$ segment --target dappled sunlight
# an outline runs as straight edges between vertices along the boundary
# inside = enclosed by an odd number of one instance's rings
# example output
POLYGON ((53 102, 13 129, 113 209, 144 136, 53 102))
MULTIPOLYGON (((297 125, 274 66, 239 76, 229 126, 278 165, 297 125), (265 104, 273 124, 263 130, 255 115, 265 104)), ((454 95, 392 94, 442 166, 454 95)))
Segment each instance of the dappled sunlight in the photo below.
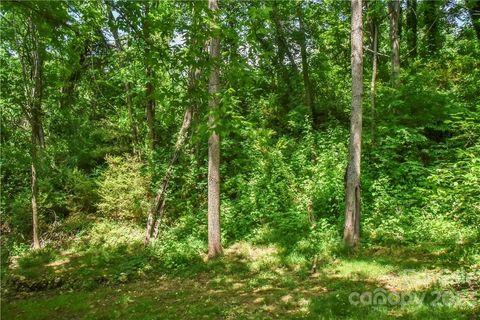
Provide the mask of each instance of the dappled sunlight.
MULTIPOLYGON (((62 299, 66 304, 58 310, 59 314, 70 317, 83 313, 92 318, 101 318, 107 316, 105 305, 115 305, 118 316, 124 318, 146 317, 156 314, 166 318, 195 318, 205 314, 205 310, 219 312, 224 319, 249 318, 315 318, 319 313, 332 320, 337 316, 354 319, 388 319, 392 317, 420 317, 428 315, 427 320, 444 314, 456 318, 474 314, 476 294, 464 295, 465 303, 439 307, 429 305, 435 297, 435 290, 449 290, 448 281, 444 281, 445 287, 441 287, 442 274, 436 269, 411 269, 378 262, 389 258, 390 254, 383 256, 378 249, 369 259, 353 260, 350 256, 339 257, 331 263, 322 265, 314 274, 279 264, 279 260, 274 258, 281 254, 275 247, 254 246, 242 241, 226 249, 223 257, 214 261, 196 262, 205 265, 205 269, 192 265, 199 273, 174 276, 153 272, 143 280, 95 289, 89 297, 79 302, 82 291, 68 293, 61 289, 62 296, 37 294, 26 309, 21 300, 11 300, 6 307, 5 315, 21 314, 23 319, 34 319, 37 309, 46 304, 56 304, 62 299), (378 305, 354 304, 350 303, 352 293, 378 292, 409 295, 411 305, 378 305)), ((43 267, 70 272, 87 261, 86 255, 47 263, 43 267)), ((119 247, 115 249, 131 258, 131 254, 119 247)), ((116 266, 110 264, 104 266, 105 273, 116 266)), ((396 258, 403 257, 400 250, 396 258)))

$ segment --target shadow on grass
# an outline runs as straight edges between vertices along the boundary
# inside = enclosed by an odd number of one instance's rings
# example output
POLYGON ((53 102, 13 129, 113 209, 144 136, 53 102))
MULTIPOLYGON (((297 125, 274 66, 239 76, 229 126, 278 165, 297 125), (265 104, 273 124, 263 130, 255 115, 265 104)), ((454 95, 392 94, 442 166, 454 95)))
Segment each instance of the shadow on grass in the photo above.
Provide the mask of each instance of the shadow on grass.
POLYGON ((10 293, 3 297, 2 317, 8 319, 110 319, 114 318, 127 319, 264 319, 268 318, 295 319, 299 318, 316 319, 475 319, 479 312, 478 306, 448 305, 432 306, 430 299, 424 299, 415 304, 401 305, 396 304, 378 305, 350 303, 351 293, 373 292, 379 288, 388 293, 397 292, 431 296, 437 285, 435 281, 426 278, 425 270, 459 266, 444 257, 444 251, 436 252, 426 248, 381 247, 365 249, 353 256, 337 252, 336 257, 318 261, 317 273, 310 274, 311 257, 291 259, 291 252, 301 237, 295 237, 291 243, 269 243, 263 247, 242 243, 227 248, 224 257, 211 261, 204 261, 200 253, 183 248, 144 247, 139 239, 105 243, 109 239, 118 237, 125 231, 104 235, 101 227, 95 240, 89 240, 65 251, 49 249, 30 252, 19 259, 9 272, 8 281, 10 293), (413 282, 413 286, 402 284, 404 280, 413 282), (23 291, 22 297, 14 295, 23 291))
MULTIPOLYGON (((385 287, 384 283, 373 281, 368 275, 351 278, 324 271, 310 277, 298 272, 286 271, 282 269, 253 272, 241 261, 227 257, 202 264, 210 271, 198 273, 195 278, 181 277, 153 277, 148 280, 118 285, 114 287, 105 287, 89 292, 83 290, 59 295, 35 295, 29 299, 12 301, 3 305, 2 314, 6 319, 64 319, 68 318, 95 319, 236 319, 370 319, 475 319, 479 309, 450 304, 434 306, 430 297, 413 304, 401 305, 397 303, 378 305, 362 303, 350 298, 353 293, 373 292, 381 287, 386 293, 395 292, 385 287)), ((431 292, 435 287, 430 287, 413 293, 417 296, 431 292)))

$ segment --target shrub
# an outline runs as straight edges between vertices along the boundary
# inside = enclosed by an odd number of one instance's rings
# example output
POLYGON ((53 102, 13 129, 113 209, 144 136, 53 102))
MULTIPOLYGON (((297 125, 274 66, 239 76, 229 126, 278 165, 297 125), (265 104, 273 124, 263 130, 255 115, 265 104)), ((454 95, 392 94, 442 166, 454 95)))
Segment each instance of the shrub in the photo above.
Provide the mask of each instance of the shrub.
POLYGON ((106 160, 108 167, 101 175, 99 183, 99 192, 100 200, 98 206, 99 212, 105 216, 123 220, 140 220, 144 217, 149 205, 148 196, 148 191, 149 181, 142 173, 142 165, 139 159, 133 156, 128 155, 124 157, 114 156, 107 156, 106 160))

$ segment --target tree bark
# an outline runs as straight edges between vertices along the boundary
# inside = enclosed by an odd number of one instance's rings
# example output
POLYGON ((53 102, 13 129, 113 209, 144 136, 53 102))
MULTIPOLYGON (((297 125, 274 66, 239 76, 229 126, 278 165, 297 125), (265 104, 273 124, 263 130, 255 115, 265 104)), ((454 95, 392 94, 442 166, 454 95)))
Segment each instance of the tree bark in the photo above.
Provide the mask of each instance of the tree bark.
POLYGON ((45 146, 43 129, 41 116, 42 116, 41 106, 43 90, 43 63, 37 26, 33 23, 31 15, 28 18, 28 25, 31 41, 30 66, 31 70, 30 75, 30 79, 33 85, 30 91, 30 96, 29 101, 31 133, 32 140, 31 151, 31 159, 32 163, 31 168, 31 195, 32 217, 33 241, 33 247, 36 249, 40 248, 38 217, 38 203, 37 205, 39 191, 38 188, 38 169, 41 156, 41 149, 45 146))
POLYGON ((299 39, 300 44, 302 65, 302 70, 305 92, 305 98, 309 111, 312 121, 316 110, 314 93, 312 83, 310 79, 307 51, 306 46, 306 34, 304 26, 303 11, 300 3, 298 3, 297 8, 297 15, 299 23, 299 29, 300 35, 299 39))
POLYGON ((218 4, 217 0, 209 0, 209 8, 212 12, 214 16, 214 21, 212 25, 212 35, 210 43, 210 56, 212 60, 212 67, 209 79, 209 95, 210 93, 209 104, 210 109, 209 124, 212 132, 209 138, 208 159, 208 258, 215 258, 223 253, 221 242, 220 219, 220 137, 216 127, 219 120, 218 116, 220 83, 219 61, 220 57, 220 29, 217 21, 218 17, 218 4))
POLYGON ((407 43, 408 53, 409 57, 414 58, 417 56, 417 26, 418 22, 417 17, 417 0, 407 0, 407 15, 406 19, 407 29, 407 43))
POLYGON ((375 140, 375 113, 376 91, 376 81, 378 69, 378 23, 376 19, 377 18, 373 18, 371 22, 372 26, 371 27, 371 31, 373 32, 372 39, 372 74, 370 91, 371 113, 371 128, 372 142, 376 141, 375 140))
POLYGON ((396 88, 399 84, 400 68, 400 40, 399 35, 400 13, 400 0, 391 0, 389 4, 390 16, 390 27, 391 49, 392 79, 392 83, 396 88))
POLYGON ((150 146, 152 151, 155 150, 156 144, 155 118, 155 104, 153 80, 154 73, 151 66, 147 61, 146 70, 147 82, 145 91, 146 99, 146 111, 147 123, 149 134, 150 146))
POLYGON ((38 161, 37 154, 37 146, 34 144, 32 144, 32 152, 31 159, 32 157, 31 173, 31 196, 32 218, 33 240, 33 246, 35 250, 40 248, 38 225, 38 213, 37 200, 39 192, 38 193, 37 174, 37 165, 38 161))
POLYGON ((360 238, 360 216, 361 210, 360 203, 361 199, 360 190, 361 148, 362 132, 362 106, 363 84, 363 50, 362 39, 363 35, 362 24, 362 0, 352 0, 352 27, 351 34, 352 56, 352 108, 349 149, 349 158, 348 165, 345 176, 345 217, 344 240, 345 244, 350 248, 357 248, 360 238))

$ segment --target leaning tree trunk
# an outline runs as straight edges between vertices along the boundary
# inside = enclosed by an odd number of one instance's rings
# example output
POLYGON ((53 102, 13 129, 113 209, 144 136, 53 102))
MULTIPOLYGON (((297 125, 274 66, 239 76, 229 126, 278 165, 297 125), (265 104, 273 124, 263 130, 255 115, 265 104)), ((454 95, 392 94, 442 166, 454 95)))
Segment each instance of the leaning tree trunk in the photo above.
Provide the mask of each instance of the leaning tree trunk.
POLYGON ((177 161, 186 139, 188 131, 190 127, 193 113, 193 106, 189 106, 185 111, 183 122, 179 132, 173 156, 170 161, 169 166, 162 180, 162 182, 150 209, 147 221, 146 235, 144 242, 147 245, 150 241, 152 237, 156 237, 158 233, 159 224, 163 215, 166 199, 166 193, 172 174, 174 166, 177 161))
POLYGON ((360 238, 360 213, 361 209, 360 204, 361 199, 360 190, 361 147, 362 123, 363 68, 363 54, 362 39, 363 35, 362 24, 362 0, 352 0, 352 27, 351 34, 352 56, 352 108, 349 149, 349 159, 345 177, 345 198, 346 202, 345 209, 345 217, 344 240, 345 244, 352 249, 358 246, 360 238))
POLYGON ((392 75, 392 83, 396 88, 399 84, 400 68, 400 39, 399 35, 400 13, 400 0, 391 0, 389 4, 390 6, 390 34, 392 51, 391 53, 392 75))
POLYGON ((209 92, 210 96, 209 101, 210 112, 209 123, 212 132, 209 138, 208 146, 208 258, 214 258, 223 253, 221 242, 220 220, 220 138, 216 127, 219 120, 218 112, 219 106, 219 99, 218 95, 220 90, 219 76, 220 42, 220 29, 217 21, 218 17, 218 4, 217 0, 209 0, 209 8, 212 12, 215 20, 212 25, 212 35, 210 43, 210 56, 213 62, 209 80, 209 92))
MULTIPOLYGON (((198 57, 193 57, 196 59, 190 69, 188 80, 187 97, 189 97, 188 102, 188 106, 185 111, 182 124, 179 131, 173 154, 168 167, 165 173, 153 203, 149 211, 147 222, 146 233, 144 241, 146 246, 153 238, 157 238, 159 230, 160 223, 162 219, 165 208, 167 190, 173 171, 174 166, 178 160, 181 151, 186 142, 188 131, 190 127, 197 108, 196 98, 194 93, 197 87, 200 73, 196 67, 199 64, 198 57)), ((196 52, 198 43, 192 34, 191 40, 192 38, 191 46, 192 52, 196 52)), ((195 3, 194 5, 193 12, 194 17, 196 17, 195 3)))

